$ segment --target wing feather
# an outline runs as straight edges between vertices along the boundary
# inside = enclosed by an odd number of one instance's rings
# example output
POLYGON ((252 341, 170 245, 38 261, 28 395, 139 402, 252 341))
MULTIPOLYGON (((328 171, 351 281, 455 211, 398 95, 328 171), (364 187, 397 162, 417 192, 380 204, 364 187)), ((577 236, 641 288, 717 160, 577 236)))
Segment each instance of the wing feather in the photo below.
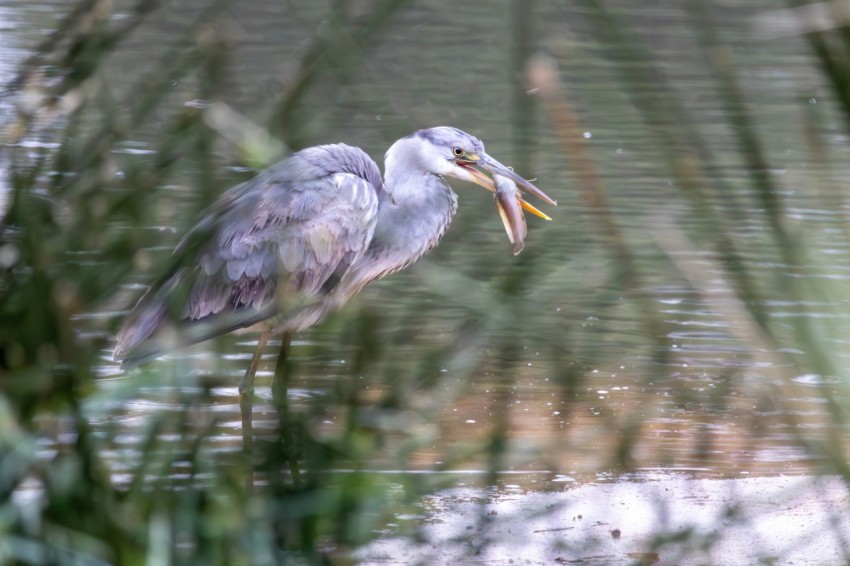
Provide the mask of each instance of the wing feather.
MULTIPOLYGON (((271 316, 282 307, 313 299, 318 295, 329 293, 351 263, 366 250, 374 232, 380 186, 374 186, 377 167, 367 175, 321 168, 296 154, 252 180, 227 192, 179 244, 171 272, 155 284, 136 306, 119 334, 115 357, 132 363, 141 342, 151 341, 159 328, 168 322, 180 324, 210 323, 212 330, 192 334, 206 338, 216 334, 216 318, 229 330, 239 327, 241 319, 253 325, 258 316, 271 316)), ((151 345, 141 349, 139 356, 146 358, 172 345, 151 345)), ((188 338, 189 343, 199 340, 188 338)))

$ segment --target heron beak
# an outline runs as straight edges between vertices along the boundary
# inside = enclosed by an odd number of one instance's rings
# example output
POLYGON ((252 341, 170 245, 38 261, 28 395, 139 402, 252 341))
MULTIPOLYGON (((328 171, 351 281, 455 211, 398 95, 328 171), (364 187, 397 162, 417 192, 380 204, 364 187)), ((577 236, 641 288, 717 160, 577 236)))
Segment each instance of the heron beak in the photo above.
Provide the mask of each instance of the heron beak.
POLYGON ((481 154, 475 165, 486 170, 492 174, 504 176, 513 181, 524 190, 534 195, 550 205, 557 206, 557 202, 535 186, 529 181, 520 176, 511 169, 502 164, 486 154, 481 154))
POLYGON ((477 154, 468 152, 453 160, 457 168, 452 175, 461 179, 475 183, 495 193, 497 208, 510 241, 514 246, 514 255, 519 254, 524 247, 524 241, 527 231, 523 210, 531 213, 546 220, 551 220, 551 218, 521 198, 520 187, 552 205, 557 205, 556 201, 552 199, 531 183, 485 153, 477 154))
MULTIPOLYGON (((458 177, 482 186, 492 192, 497 192, 494 180, 491 176, 484 173, 481 168, 494 175, 501 175, 515 182, 518 186, 549 204, 556 206, 557 202, 544 193, 530 182, 517 174, 511 169, 502 164, 488 155, 482 153, 481 155, 475 154, 468 154, 463 157, 454 160, 455 164, 459 166, 465 174, 458 177)), ((551 220, 551 218, 518 196, 518 201, 523 209, 546 220, 551 220)))

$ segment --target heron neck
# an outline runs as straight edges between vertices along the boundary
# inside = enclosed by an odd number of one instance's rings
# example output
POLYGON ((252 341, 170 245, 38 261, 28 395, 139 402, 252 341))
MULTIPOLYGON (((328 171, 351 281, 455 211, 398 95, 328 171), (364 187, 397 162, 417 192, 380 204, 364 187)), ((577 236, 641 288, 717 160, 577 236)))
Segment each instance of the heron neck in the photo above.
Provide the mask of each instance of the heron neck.
MULTIPOLYGON (((342 298, 349 297, 370 282, 409 266, 438 244, 448 227, 457 209, 457 197, 443 178, 431 174, 407 175, 398 176, 388 175, 384 184, 386 191, 379 193, 379 205, 375 230, 369 247, 344 277, 334 295, 342 298)), ((337 308, 329 304, 327 308, 337 308)))
POLYGON ((438 244, 448 227, 457 208, 457 197, 443 178, 432 174, 409 175, 400 176, 389 176, 384 184, 388 192, 381 197, 374 236, 367 255, 378 260, 374 264, 382 266, 383 272, 380 276, 399 270, 413 263, 438 244))
MULTIPOLYGON (((433 174, 406 167, 394 167, 394 163, 386 162, 384 187, 387 193, 395 204, 401 204, 407 202, 413 203, 419 201, 423 197, 429 196, 428 188, 436 189, 432 182, 433 174)), ((438 187, 444 191, 449 187, 438 187)))
MULTIPOLYGON (((406 234, 418 236, 418 242, 425 246, 425 252, 436 245, 453 217, 457 207, 457 197, 443 177, 428 173, 421 173, 392 177, 388 177, 385 186, 388 194, 380 205, 377 222, 379 227, 383 226, 392 231, 393 238, 406 234)), ((406 242, 409 250, 413 248, 409 238, 402 237, 400 241, 406 242)))

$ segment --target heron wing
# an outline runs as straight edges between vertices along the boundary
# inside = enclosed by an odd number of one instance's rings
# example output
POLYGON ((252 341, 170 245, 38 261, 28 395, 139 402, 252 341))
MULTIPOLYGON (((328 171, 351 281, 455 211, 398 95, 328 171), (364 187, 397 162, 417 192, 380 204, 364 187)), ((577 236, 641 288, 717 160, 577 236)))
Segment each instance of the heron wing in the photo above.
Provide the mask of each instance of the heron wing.
POLYGON ((178 245, 171 268, 136 305, 119 335, 114 357, 130 363, 154 356, 164 349, 194 343, 237 328, 251 325, 290 307, 329 292, 354 260, 365 251, 373 235, 378 205, 377 187, 363 176, 348 172, 329 172, 294 156, 248 182, 226 192, 178 245), (158 344, 151 338, 168 322, 178 324, 179 343, 158 344))
POLYGON ((366 249, 374 231, 377 199, 374 191, 365 180, 349 173, 336 173, 317 180, 279 183, 273 179, 265 182, 256 190, 244 194, 219 217, 212 230, 213 236, 197 255, 197 270, 183 315, 187 320, 199 320, 223 311, 252 308, 259 309, 273 301, 281 302, 281 306, 328 292, 335 277, 366 249))

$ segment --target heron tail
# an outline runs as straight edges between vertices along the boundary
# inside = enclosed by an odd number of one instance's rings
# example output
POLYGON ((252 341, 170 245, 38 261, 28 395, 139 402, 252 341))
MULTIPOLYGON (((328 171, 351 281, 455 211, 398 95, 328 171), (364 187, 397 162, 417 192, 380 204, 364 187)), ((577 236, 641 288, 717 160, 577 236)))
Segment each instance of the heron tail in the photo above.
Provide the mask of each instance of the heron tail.
POLYGON ((122 362, 122 366, 126 364, 133 358, 132 353, 140 344, 153 335, 156 330, 160 328, 167 318, 167 307, 164 302, 152 301, 146 305, 142 304, 143 298, 134 310, 131 317, 127 320, 118 334, 115 348, 113 352, 113 359, 122 362))
POLYGON ((121 362, 121 368, 133 367, 158 357, 169 351, 185 347, 243 328, 252 326, 274 315, 274 303, 259 309, 245 309, 224 313, 218 313, 201 320, 193 321, 184 320, 176 321, 168 315, 168 310, 165 302, 155 302, 139 312, 138 317, 127 323, 119 334, 114 354, 114 359, 121 362))

